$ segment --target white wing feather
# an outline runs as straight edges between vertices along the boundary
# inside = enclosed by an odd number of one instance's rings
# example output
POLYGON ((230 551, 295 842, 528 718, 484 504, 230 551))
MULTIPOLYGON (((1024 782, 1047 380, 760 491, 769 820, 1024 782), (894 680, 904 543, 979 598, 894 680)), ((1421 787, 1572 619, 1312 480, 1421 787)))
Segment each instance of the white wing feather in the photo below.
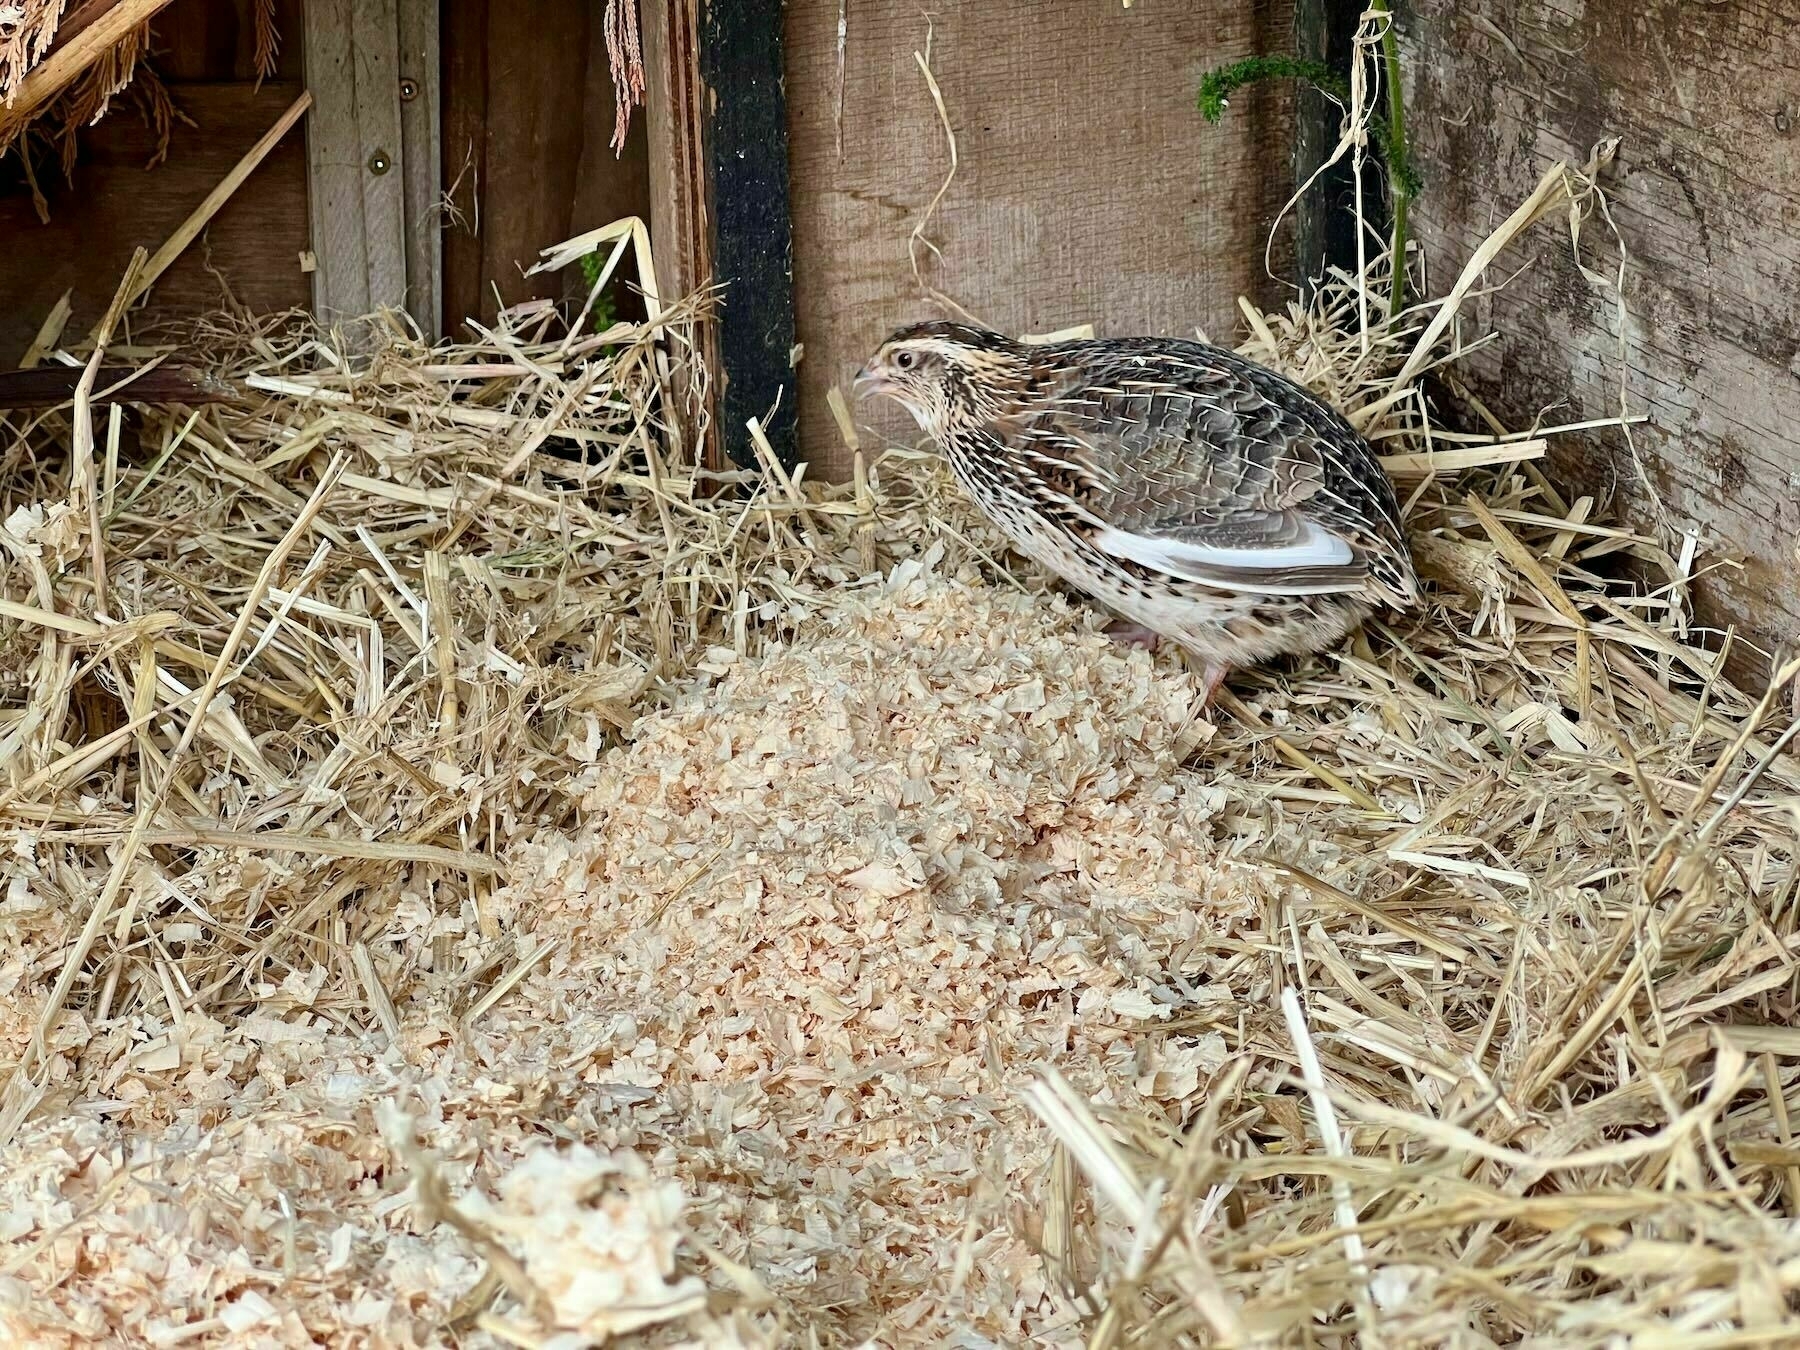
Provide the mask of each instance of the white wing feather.
MULTIPOLYGON (((1354 553, 1348 541, 1308 520, 1299 540, 1269 548, 1216 546, 1159 536, 1150 536, 1107 527, 1095 533, 1094 542, 1103 552, 1179 577, 1228 589, 1238 589, 1222 579, 1212 569, 1248 570, 1255 572, 1274 572, 1315 567, 1340 567, 1354 562, 1354 553)), ((1341 582, 1285 584, 1260 581, 1244 584, 1245 589, 1266 589, 1272 593, 1327 593, 1345 589, 1341 582)))

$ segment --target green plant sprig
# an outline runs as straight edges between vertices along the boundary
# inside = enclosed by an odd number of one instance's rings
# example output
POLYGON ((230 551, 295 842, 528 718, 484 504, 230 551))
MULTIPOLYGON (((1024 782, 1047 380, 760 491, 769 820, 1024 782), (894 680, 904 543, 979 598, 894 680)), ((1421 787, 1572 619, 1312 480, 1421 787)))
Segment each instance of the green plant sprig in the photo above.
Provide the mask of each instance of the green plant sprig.
MULTIPOLYGON (((600 333, 611 327, 616 320, 616 311, 611 283, 608 287, 597 296, 591 315, 594 333, 600 333)), ((580 257, 579 262, 587 288, 591 291, 598 282, 604 265, 600 250, 580 257)))
MULTIPOLYGON (((1387 169, 1393 200, 1393 273, 1389 314, 1397 314, 1404 301, 1405 273, 1404 263, 1409 204, 1423 185, 1407 150, 1396 40, 1391 19, 1383 35, 1383 56, 1388 94, 1388 117, 1385 121, 1373 119, 1368 123, 1369 134, 1387 169)), ((1300 80, 1348 108, 1351 95, 1346 81, 1322 62, 1277 55, 1248 57, 1209 72, 1201 82, 1196 103, 1206 121, 1217 122, 1227 108, 1230 96, 1245 86, 1273 79, 1300 80)), ((1373 0, 1376 10, 1387 12, 1387 0, 1373 0)))

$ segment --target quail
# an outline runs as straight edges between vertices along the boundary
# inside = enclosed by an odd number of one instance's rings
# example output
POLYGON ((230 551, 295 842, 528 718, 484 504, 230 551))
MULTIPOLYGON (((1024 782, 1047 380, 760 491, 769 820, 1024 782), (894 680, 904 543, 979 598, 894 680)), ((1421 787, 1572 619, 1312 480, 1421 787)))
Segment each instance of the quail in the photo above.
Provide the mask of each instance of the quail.
POLYGON ((856 392, 893 398, 940 444, 960 485, 1019 551, 1123 618, 1123 636, 1153 645, 1159 636, 1178 644, 1200 664, 1208 701, 1230 669, 1322 650, 1345 636, 1378 606, 1404 611, 1418 602, 1419 590, 1393 487, 1370 445, 1339 413, 1298 383, 1225 350, 1185 339, 1133 338, 1028 344, 968 324, 931 321, 892 334, 856 377, 856 392))

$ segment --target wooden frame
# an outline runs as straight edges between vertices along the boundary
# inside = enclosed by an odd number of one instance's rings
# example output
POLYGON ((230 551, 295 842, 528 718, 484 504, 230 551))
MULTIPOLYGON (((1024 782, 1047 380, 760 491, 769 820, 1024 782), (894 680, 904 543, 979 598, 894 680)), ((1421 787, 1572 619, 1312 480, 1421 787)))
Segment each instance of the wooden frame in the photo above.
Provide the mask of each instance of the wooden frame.
POLYGON ((702 326, 701 354, 710 372, 708 425, 693 429, 708 466, 755 466, 758 457, 746 424, 758 418, 784 471, 795 464, 795 337, 781 0, 671 0, 643 6, 643 44, 648 88, 646 112, 651 172, 651 231, 658 273, 668 296, 680 296, 713 284, 723 291, 715 320, 702 326))

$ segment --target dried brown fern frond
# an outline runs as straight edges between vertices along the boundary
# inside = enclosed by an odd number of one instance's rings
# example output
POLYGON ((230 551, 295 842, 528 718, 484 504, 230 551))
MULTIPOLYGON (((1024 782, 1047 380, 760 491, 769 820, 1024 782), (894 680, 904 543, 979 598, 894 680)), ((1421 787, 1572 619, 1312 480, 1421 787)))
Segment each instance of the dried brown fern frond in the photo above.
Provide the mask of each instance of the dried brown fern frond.
POLYGON ((277 71, 280 46, 280 34, 276 23, 275 0, 256 0, 253 10, 254 36, 255 47, 254 56, 258 84, 274 75, 277 71))
MULTIPOLYGON (((137 72, 140 61, 148 52, 150 41, 150 25, 146 23, 132 32, 90 66, 56 102, 45 116, 54 118, 60 127, 59 140, 66 146, 70 145, 77 130, 98 121, 109 110, 112 98, 128 86, 137 72)), ((72 167, 74 149, 64 149, 65 172, 72 167)))
POLYGON ((16 148, 22 158, 39 221, 49 222, 49 204, 37 181, 35 155, 54 152, 65 179, 73 183, 81 131, 99 121, 111 108, 113 99, 128 90, 132 104, 155 135, 155 147, 144 167, 152 169, 166 160, 175 121, 195 125, 177 106, 166 85, 147 58, 152 36, 149 22, 138 27, 79 76, 71 87, 12 133, 11 141, 0 141, 0 154, 16 148))
POLYGON ((611 75, 615 93, 615 125, 611 145, 616 154, 622 151, 629 130, 632 108, 644 103, 645 79, 636 5, 629 1, 609 0, 602 19, 611 75))
POLYGON ((10 102, 20 82, 49 49, 63 15, 66 0, 16 0, 0 9, 0 100, 10 102))

